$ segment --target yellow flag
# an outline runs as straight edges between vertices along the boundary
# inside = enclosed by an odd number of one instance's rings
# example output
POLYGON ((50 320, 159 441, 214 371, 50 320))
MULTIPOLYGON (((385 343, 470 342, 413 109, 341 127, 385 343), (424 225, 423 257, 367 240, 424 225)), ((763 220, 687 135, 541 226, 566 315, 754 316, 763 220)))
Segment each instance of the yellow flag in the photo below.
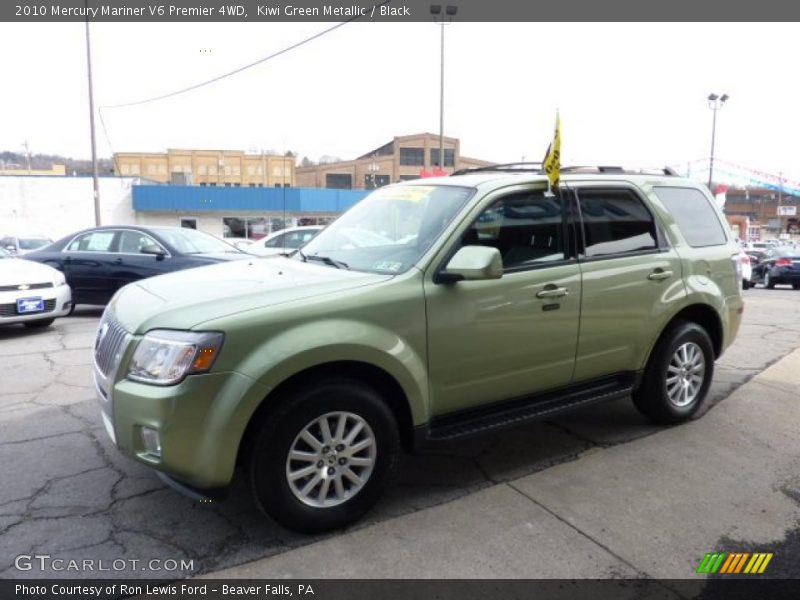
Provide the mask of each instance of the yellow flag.
POLYGON ((543 168, 548 177, 551 188, 558 188, 560 177, 560 117, 557 111, 556 119, 556 123, 553 141, 548 148, 543 164, 543 168))

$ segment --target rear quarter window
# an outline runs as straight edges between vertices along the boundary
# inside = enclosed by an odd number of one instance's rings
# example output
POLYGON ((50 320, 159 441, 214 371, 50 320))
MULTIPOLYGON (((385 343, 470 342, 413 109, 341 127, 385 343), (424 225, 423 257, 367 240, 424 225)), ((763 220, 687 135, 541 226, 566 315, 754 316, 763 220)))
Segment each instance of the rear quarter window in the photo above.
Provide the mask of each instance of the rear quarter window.
POLYGON ((717 213, 706 196, 701 191, 691 188, 667 187, 655 187, 654 191, 659 199, 673 216, 683 236, 691 247, 702 247, 727 244, 727 236, 717 213))

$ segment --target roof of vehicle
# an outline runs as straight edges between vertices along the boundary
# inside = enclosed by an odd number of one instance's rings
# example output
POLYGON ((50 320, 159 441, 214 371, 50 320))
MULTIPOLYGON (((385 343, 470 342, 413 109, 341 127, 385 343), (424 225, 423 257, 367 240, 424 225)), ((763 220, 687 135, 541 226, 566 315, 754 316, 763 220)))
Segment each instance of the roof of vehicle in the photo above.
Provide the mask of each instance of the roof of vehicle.
MULTIPOLYGON (((506 164, 459 170, 448 176, 418 179, 404 182, 399 185, 445 185, 474 187, 494 183, 523 183, 546 182, 548 178, 538 163, 510 163, 506 164)), ((668 167, 655 169, 651 168, 638 168, 634 169, 615 166, 566 166, 561 168, 560 179, 565 182, 585 180, 588 176, 594 179, 599 177, 619 180, 648 181, 655 180, 667 184, 676 182, 689 183, 700 186, 697 182, 680 176, 668 167)))

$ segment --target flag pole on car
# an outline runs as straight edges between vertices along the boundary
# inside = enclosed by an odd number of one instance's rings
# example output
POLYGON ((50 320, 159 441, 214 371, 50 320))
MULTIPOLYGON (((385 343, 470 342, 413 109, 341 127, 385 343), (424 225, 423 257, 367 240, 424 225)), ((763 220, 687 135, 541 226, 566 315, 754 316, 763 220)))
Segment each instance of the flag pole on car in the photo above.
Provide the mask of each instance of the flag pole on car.
POLYGON ((554 135, 552 143, 548 147, 543 163, 543 168, 548 178, 548 194, 553 194, 553 191, 558 189, 560 178, 560 147, 561 143, 560 122, 560 116, 557 110, 556 117, 556 121, 554 135))

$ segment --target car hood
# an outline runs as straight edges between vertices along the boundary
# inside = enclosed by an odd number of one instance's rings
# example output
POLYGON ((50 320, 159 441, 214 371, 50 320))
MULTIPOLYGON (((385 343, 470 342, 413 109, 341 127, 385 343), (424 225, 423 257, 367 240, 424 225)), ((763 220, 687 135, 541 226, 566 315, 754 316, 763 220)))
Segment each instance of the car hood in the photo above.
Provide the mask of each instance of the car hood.
POLYGON ((190 254, 186 256, 208 259, 210 262, 228 261, 239 260, 247 258, 251 255, 243 252, 216 252, 214 253, 206 253, 190 254))
POLYGON ((40 283, 52 283, 58 272, 51 267, 33 261, 16 258, 9 259, 0 259, 0 286, 40 283))
POLYGON ((310 298, 386 281, 393 276, 349 271, 315 263, 306 263, 282 257, 256 258, 247 259, 185 270, 149 278, 127 285, 115 295, 110 304, 110 309, 119 323, 130 332, 140 334, 154 328, 190 329, 204 322, 240 312, 286 303, 291 303, 310 298))

